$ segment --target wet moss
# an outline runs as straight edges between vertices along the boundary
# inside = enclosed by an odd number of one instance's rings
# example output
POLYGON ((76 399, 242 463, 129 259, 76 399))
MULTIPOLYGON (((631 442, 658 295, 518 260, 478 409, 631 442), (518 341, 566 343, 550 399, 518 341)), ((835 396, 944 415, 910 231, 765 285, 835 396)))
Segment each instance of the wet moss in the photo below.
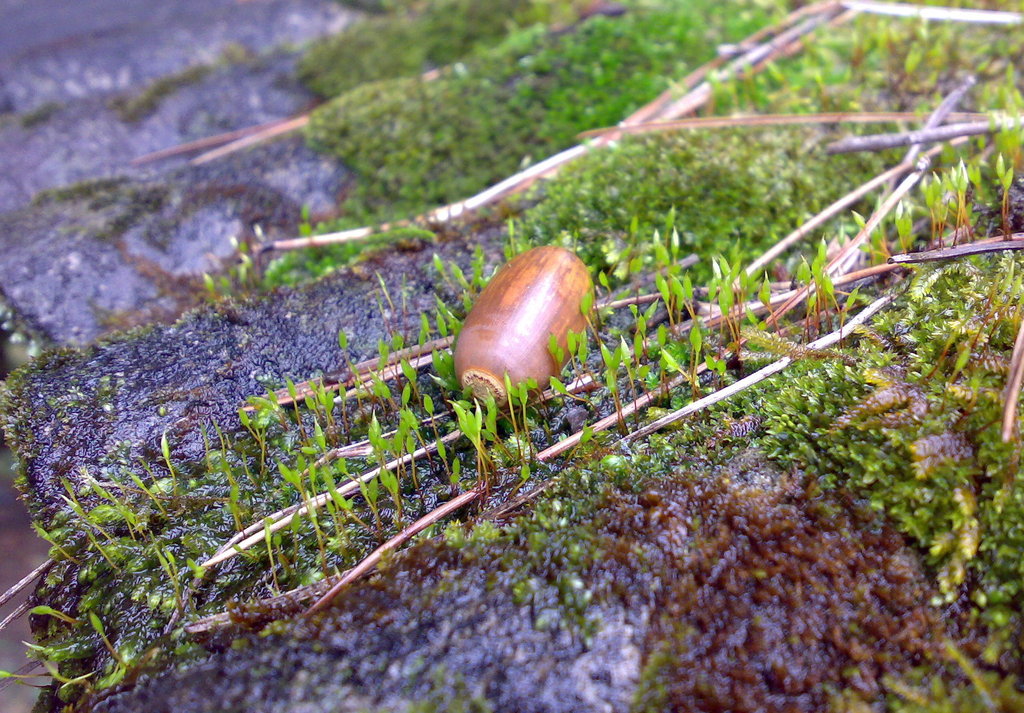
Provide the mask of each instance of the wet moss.
POLYGON ((379 214, 403 214, 465 197, 514 172, 525 161, 536 160, 570 144, 580 129, 612 124, 666 87, 670 77, 680 76, 689 64, 707 56, 716 41, 737 36, 763 18, 754 7, 727 16, 721 25, 704 23, 698 10, 644 10, 615 18, 593 17, 562 34, 553 35, 538 27, 515 33, 499 46, 444 72, 439 79, 427 82, 411 78, 364 83, 313 112, 307 134, 313 147, 336 155, 359 173, 361 179, 345 209, 353 221, 379 214))

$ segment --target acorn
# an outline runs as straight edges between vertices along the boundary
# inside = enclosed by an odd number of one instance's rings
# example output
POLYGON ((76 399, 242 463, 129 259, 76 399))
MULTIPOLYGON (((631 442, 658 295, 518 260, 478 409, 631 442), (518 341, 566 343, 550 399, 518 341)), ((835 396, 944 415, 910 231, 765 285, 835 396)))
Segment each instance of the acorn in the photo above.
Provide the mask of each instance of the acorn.
POLYGON ((580 310, 585 297, 592 293, 593 285, 586 265, 572 252, 556 246, 545 246, 526 251, 505 264, 481 293, 465 320, 455 348, 454 361, 457 379, 482 400, 491 394, 499 404, 507 400, 505 374, 514 387, 532 378, 540 388, 547 387, 552 376, 558 376, 569 357, 567 345, 569 332, 583 332, 588 317, 580 310), (562 359, 552 354, 549 348, 552 334, 561 350, 562 359))

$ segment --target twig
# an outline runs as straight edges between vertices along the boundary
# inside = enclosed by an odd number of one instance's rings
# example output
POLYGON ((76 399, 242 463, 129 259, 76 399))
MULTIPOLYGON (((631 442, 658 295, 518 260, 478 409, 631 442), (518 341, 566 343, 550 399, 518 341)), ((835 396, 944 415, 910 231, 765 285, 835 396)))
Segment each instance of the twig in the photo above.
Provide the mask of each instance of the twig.
MULTIPOLYGON (((745 53, 729 64, 718 80, 731 76, 737 76, 746 70, 780 53, 803 37, 816 29, 822 24, 836 17, 842 9, 838 4, 827 4, 822 6, 821 10, 800 23, 781 32, 777 36, 745 53)), ((712 95, 713 87, 711 82, 706 80, 678 100, 667 105, 658 118, 673 119, 690 113, 706 103, 712 95)))
MULTIPOLYGON (((689 415, 734 395, 761 382, 786 368, 794 360, 788 356, 775 362, 725 388, 719 390, 653 422, 623 438, 624 442, 630 442, 654 432, 689 415)), ((807 349, 825 349, 840 341, 855 327, 865 322, 895 299, 895 295, 886 295, 876 300, 863 310, 840 329, 808 344, 807 349)))
POLYGON ((177 145, 142 155, 132 160, 130 165, 138 165, 218 146, 225 144, 279 125, 292 120, 290 117, 215 135, 177 145))
POLYGON ((861 12, 919 19, 989 24, 1020 24, 1024 15, 1014 12, 966 9, 960 8, 924 6, 911 4, 880 2, 873 2, 866 0, 841 0, 844 7, 861 12))
POLYGON ((907 264, 922 263, 955 259, 971 255, 1024 249, 1024 233, 1017 233, 1006 238, 998 237, 952 247, 926 251, 893 255, 887 260, 891 264, 907 264))
POLYGON ((255 132, 193 158, 190 162, 193 165, 201 165, 251 146, 261 143, 277 136, 295 131, 306 126, 309 121, 309 115, 305 114, 279 123, 255 132))
MULTIPOLYGON (((396 469, 437 450, 439 442, 446 444, 462 437, 461 431, 456 430, 435 441, 414 451, 368 471, 332 491, 319 494, 301 504, 296 504, 265 517, 259 522, 249 526, 243 533, 250 533, 242 539, 223 546, 211 557, 202 563, 201 567, 213 566, 229 559, 262 541, 267 532, 272 533, 289 526, 294 519, 324 506, 335 496, 345 496, 358 490, 360 483, 365 483, 378 476, 382 472, 396 469)), ((236 540, 239 536, 240 532, 231 539, 236 540)))
MULTIPOLYGON (((694 117, 674 120, 648 122, 587 130, 577 135, 582 138, 590 138, 603 136, 614 133, 633 134, 686 129, 703 129, 789 125, 818 124, 852 124, 891 123, 909 121, 921 121, 927 118, 913 112, 832 112, 828 113, 794 114, 774 114, 694 117)), ((965 112, 955 114, 955 118, 966 121, 984 118, 984 114, 965 112)))
POLYGON ((1011 358, 1009 376, 1004 394, 1004 404, 1002 424, 1002 439, 1004 443, 1013 442, 1016 430, 1019 399, 1022 385, 1024 381, 1024 322, 1022 322, 1016 337, 1011 358))
MULTIPOLYGON (((935 147, 926 152, 920 158, 914 171, 904 179, 898 187, 888 195, 881 205, 872 213, 865 225, 843 248, 829 263, 826 270, 830 277, 836 276, 842 272, 841 268, 845 263, 866 240, 889 212, 893 210, 903 196, 919 182, 930 166, 932 157, 941 151, 941 147, 935 147)), ((770 321, 776 322, 814 289, 812 285, 805 285, 799 289, 793 297, 772 314, 770 321)))
POLYGON ((748 276, 756 273, 817 228, 830 220, 839 213, 855 203, 872 191, 910 169, 910 164, 899 164, 878 175, 834 202, 781 240, 761 256, 753 261, 746 269, 748 276))
POLYGON ((55 564, 54 560, 48 558, 20 580, 7 590, 0 596, 0 607, 4 606, 22 591, 26 587, 39 577, 44 574, 55 564))
POLYGON ((988 121, 971 122, 954 124, 927 129, 893 134, 879 134, 851 137, 829 144, 826 148, 826 153, 833 154, 861 151, 877 151, 920 143, 946 142, 952 139, 1021 128, 1021 121, 1019 117, 1009 118, 994 117, 988 121))
POLYGON ((380 560, 385 553, 395 549, 426 528, 480 497, 484 490, 475 488, 458 496, 419 519, 379 547, 349 571, 325 594, 307 610, 307 614, 312 614, 326 607, 336 595, 352 582, 370 572, 380 560))
MULTIPOLYGON (((388 357, 382 370, 378 370, 379 359, 369 359, 355 364, 333 383, 326 383, 324 378, 306 380, 293 385, 296 393, 293 399, 289 388, 279 389, 273 393, 278 405, 288 405, 315 394, 315 387, 321 386, 328 391, 336 391, 353 387, 358 383, 362 385, 375 375, 384 380, 394 378, 401 372, 399 363, 404 359, 410 359, 410 365, 417 369, 428 364, 433 351, 448 348, 454 339, 448 337, 428 341, 423 344, 393 352, 388 357)), ((247 404, 244 408, 248 411, 256 410, 254 406, 247 404)))
POLYGON ((16 620, 29 611, 30 607, 27 601, 24 601, 17 607, 6 617, 0 622, 0 631, 2 631, 12 622, 16 620))
MULTIPOLYGON (((922 129, 926 131, 945 123, 966 94, 976 83, 976 78, 972 75, 968 75, 957 88, 950 92, 928 118, 922 129)), ((921 145, 915 142, 910 147, 904 157, 903 163, 913 164, 921 149, 921 145)))

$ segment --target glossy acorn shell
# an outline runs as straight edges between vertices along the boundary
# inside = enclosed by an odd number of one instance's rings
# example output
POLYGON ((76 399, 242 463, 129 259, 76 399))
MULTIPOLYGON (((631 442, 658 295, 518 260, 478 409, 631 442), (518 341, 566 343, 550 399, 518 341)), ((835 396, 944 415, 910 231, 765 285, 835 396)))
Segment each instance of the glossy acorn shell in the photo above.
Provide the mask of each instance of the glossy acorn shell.
POLYGON ((593 286, 587 267, 575 254, 563 248, 548 246, 531 249, 517 256, 503 266, 479 296, 464 323, 455 348, 454 359, 456 375, 462 385, 469 388, 481 399, 491 393, 500 404, 507 399, 504 378, 506 372, 514 387, 532 378, 539 388, 546 388, 552 376, 558 376, 568 357, 567 341, 569 331, 582 332, 587 322, 581 308, 584 297, 592 292, 593 286), (552 333, 565 356, 560 362, 550 353, 549 344, 552 333))

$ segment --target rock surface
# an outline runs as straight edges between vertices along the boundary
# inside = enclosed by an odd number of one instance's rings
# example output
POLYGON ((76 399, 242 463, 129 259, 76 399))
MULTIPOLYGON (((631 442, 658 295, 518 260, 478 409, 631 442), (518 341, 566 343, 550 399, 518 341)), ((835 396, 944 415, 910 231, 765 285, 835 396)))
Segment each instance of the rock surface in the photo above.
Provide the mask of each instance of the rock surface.
POLYGON ((180 71, 189 66, 213 62, 229 44, 240 45, 257 52, 286 43, 299 43, 340 29, 352 16, 352 12, 329 0, 177 0, 160 3, 126 3, 115 0, 89 0, 67 4, 58 0, 11 1, 4 9, 0 38, 0 111, 23 113, 47 103, 104 95, 140 87, 148 81, 180 71))
POLYGON ((0 46, 0 104, 12 113, 0 119, 0 151, 5 157, 0 190, 0 296, 15 328, 45 344, 85 344, 115 329, 175 318, 200 298, 203 273, 221 271, 234 254, 234 242, 252 242, 257 225, 268 237, 294 235, 305 207, 314 218, 332 215, 349 173, 335 161, 312 153, 297 135, 194 168, 182 157, 136 166, 130 162, 140 155, 200 138, 292 116, 308 107, 313 98, 293 77, 297 51, 288 47, 332 31, 352 20, 356 14, 329 0, 225 0, 130 6, 105 0, 92 0, 86 4, 14 3, 5 11, 0 46))

